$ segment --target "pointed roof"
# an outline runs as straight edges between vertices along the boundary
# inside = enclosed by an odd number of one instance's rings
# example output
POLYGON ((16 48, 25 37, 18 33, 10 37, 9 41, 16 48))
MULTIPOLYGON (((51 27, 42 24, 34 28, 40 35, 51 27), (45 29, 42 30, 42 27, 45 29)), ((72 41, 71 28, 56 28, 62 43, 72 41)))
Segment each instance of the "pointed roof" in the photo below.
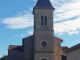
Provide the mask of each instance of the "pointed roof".
POLYGON ((50 0, 38 0, 34 8, 35 9, 55 9, 51 4, 50 0))

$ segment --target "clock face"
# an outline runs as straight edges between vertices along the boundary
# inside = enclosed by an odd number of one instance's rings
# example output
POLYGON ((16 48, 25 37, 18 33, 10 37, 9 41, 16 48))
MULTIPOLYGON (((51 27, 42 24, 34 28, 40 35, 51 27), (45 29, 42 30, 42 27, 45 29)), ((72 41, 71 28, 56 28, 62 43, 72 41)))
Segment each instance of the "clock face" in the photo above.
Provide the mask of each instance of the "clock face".
POLYGON ((43 45, 45 47, 47 44, 44 40, 42 43, 42 47, 43 45))

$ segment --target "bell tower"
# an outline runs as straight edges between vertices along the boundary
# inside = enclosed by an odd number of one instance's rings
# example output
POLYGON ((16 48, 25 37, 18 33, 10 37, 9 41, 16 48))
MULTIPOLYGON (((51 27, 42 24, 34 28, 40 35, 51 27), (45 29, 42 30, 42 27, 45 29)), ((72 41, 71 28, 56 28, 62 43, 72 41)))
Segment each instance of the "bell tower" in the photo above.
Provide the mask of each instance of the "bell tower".
POLYGON ((38 0, 34 8, 33 7, 34 21, 34 51, 33 49, 34 56, 34 60, 54 60, 54 43, 53 32, 54 34, 53 27, 53 11, 55 10, 53 6, 51 4, 49 0, 38 0))
POLYGON ((33 9, 34 19, 34 30, 36 30, 40 31, 41 29, 41 31, 46 30, 53 30, 53 13, 54 9, 49 0, 38 0, 36 5, 33 9))

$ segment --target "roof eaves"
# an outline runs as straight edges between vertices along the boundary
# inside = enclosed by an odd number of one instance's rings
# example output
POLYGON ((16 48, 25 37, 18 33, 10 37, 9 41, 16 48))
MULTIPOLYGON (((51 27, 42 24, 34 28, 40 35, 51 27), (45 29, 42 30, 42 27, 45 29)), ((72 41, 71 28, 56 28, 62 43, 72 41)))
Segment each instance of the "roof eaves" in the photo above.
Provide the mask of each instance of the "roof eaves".
POLYGON ((80 48, 80 43, 64 51, 66 53, 67 53, 76 49, 80 48))

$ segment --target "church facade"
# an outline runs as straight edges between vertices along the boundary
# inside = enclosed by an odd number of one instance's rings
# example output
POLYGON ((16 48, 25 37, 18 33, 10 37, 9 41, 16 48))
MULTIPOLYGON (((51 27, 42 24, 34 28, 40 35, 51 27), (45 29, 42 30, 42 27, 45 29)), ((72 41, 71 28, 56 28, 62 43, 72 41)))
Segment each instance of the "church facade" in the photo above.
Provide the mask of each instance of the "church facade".
POLYGON ((13 45, 9 45, 8 50, 8 60, 61 60, 61 43, 63 40, 59 38, 54 36, 53 23, 53 13, 55 9, 51 4, 49 0, 38 0, 34 8, 33 7, 34 22, 34 34, 28 37, 22 39, 22 44, 21 46, 13 45))

